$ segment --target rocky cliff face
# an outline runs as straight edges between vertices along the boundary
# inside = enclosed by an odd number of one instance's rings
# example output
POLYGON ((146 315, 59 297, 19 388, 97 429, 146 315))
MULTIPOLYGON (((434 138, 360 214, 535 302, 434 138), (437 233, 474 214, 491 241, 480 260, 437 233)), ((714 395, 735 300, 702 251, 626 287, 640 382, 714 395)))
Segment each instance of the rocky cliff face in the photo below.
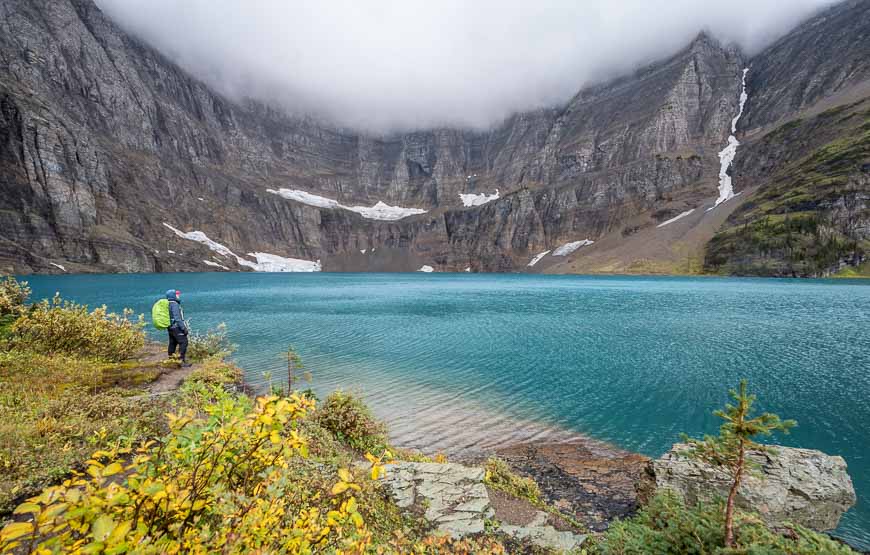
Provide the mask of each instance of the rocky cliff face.
POLYGON ((752 89, 747 108, 744 131, 745 142, 734 166, 735 183, 758 191, 736 209, 706 248, 705 266, 708 270, 733 274, 784 276, 826 276, 848 267, 860 267, 870 252, 870 3, 855 0, 844 3, 803 25, 752 61, 749 84, 752 89))
POLYGON ((749 134, 786 122, 805 111, 821 105, 826 109, 841 103, 851 94, 854 100, 867 96, 865 85, 870 76, 870 8, 864 0, 848 0, 801 25, 752 60, 752 69, 749 75, 748 86, 752 90, 741 126, 749 134))
MULTIPOLYGON (((521 269, 536 254, 572 241, 625 235, 657 224, 716 195, 719 150, 724 146, 738 102, 743 55, 702 34, 677 55, 617 81, 579 92, 566 106, 515 115, 488 133, 441 128, 385 137, 366 136, 306 119, 294 119, 260 104, 233 104, 109 21, 90 0, 6 0, 0 4, 0 271, 166 271, 249 268, 250 252, 321 261, 325 270, 414 270, 425 264, 440 270, 511 271, 521 269), (427 210, 424 214, 391 221, 373 220, 343 208, 314 206, 269 193, 268 189, 304 191, 351 206, 370 206, 378 202, 427 210), (178 236, 164 222, 184 232, 198 231, 243 258, 218 254, 203 243, 178 236), (499 198, 478 206, 464 207, 459 194, 497 191, 499 198)), ((825 95, 826 87, 806 87, 799 100, 783 106, 777 91, 789 69, 784 59, 795 47, 785 39, 760 60, 772 69, 751 73, 760 92, 750 112, 753 125, 764 126, 825 95)), ((866 63, 856 47, 854 68, 831 76, 839 92, 849 88, 866 63)), ((818 28, 842 24, 838 18, 825 15, 818 28)), ((851 17, 851 32, 866 32, 867 26, 851 17)), ((849 8, 865 14, 869 11, 859 3, 849 8)))

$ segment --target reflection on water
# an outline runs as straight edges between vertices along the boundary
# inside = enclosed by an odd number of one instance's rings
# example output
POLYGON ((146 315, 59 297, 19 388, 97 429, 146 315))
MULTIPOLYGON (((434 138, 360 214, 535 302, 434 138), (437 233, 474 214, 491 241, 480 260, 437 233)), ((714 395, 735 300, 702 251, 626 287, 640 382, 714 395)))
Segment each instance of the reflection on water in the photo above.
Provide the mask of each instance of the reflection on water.
POLYGON ((265 385, 264 372, 271 372, 275 383, 285 383, 287 366, 280 353, 292 344, 314 376, 312 388, 321 396, 336 388, 360 390, 378 413, 389 421, 397 442, 429 451, 474 452, 529 439, 567 440, 581 433, 653 456, 663 453, 684 431, 693 435, 714 431, 718 423, 709 413, 726 402, 726 391, 745 376, 759 397, 759 407, 799 421, 799 427, 781 442, 843 455, 859 495, 859 505, 846 516, 838 533, 870 548, 870 477, 866 431, 870 423, 870 344, 870 286, 857 282, 718 279, 524 276, 509 275, 178 274, 164 275, 32 277, 36 294, 49 297, 56 290, 80 301, 148 311, 155 296, 172 286, 183 290, 186 310, 199 330, 225 321, 238 348, 237 358, 253 384, 265 385))

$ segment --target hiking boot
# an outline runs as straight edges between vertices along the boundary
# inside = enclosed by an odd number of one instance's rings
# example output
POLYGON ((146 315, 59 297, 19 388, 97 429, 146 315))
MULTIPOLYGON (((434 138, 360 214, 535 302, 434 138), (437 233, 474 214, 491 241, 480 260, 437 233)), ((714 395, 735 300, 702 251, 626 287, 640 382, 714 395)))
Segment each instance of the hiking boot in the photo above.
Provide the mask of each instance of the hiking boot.
POLYGON ((181 368, 188 368, 192 366, 192 364, 185 361, 183 361, 181 365, 181 368))

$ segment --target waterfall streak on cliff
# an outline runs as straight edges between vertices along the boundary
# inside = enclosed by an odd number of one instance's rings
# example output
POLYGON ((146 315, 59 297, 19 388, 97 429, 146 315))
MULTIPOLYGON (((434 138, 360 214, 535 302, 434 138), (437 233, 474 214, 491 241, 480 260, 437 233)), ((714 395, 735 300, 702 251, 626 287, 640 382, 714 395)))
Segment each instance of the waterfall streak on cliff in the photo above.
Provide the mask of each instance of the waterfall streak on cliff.
POLYGON ((719 196, 714 205, 709 211, 736 196, 733 189, 732 177, 728 173, 731 167, 736 154, 737 149, 740 144, 735 135, 737 129, 737 125, 743 113, 745 104, 748 98, 748 94, 746 90, 746 76, 749 70, 749 68, 743 69, 742 82, 742 89, 740 97, 739 108, 738 114, 733 118, 731 128, 731 134, 728 139, 728 144, 719 154, 720 163, 719 182, 719 196))

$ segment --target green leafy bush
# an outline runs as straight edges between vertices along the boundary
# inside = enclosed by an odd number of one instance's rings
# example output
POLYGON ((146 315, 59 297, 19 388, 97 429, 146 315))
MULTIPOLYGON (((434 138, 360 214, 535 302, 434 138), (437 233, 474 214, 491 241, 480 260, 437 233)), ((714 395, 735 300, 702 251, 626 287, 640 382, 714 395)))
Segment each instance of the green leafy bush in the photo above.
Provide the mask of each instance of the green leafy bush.
POLYGON ((786 526, 781 534, 771 531, 758 516, 740 511, 735 512, 735 543, 733 548, 724 548, 724 519, 723 502, 686 507, 673 492, 664 492, 656 495, 644 509, 631 519, 615 522, 595 547, 596 552, 603 555, 756 554, 822 555, 853 554, 852 550, 826 536, 799 526, 786 526))
POLYGON ((221 323, 213 330, 208 330, 205 334, 193 333, 189 336, 189 342, 187 356, 190 361, 201 361, 212 357, 223 358, 228 356, 233 353, 237 347, 228 340, 226 324, 221 323))
POLYGON ((119 361, 132 357, 144 346, 145 336, 143 330, 145 323, 141 314, 138 321, 131 320, 132 312, 126 308, 122 314, 109 313, 104 305, 89 312, 87 306, 62 300, 57 294, 52 301, 43 301, 25 310, 12 326, 11 337, 14 346, 21 349, 48 354, 69 354, 96 358, 108 361, 119 361))
POLYGON ((336 438, 354 449, 362 452, 381 453, 387 448, 387 436, 385 426, 375 419, 369 408, 355 395, 340 391, 336 391, 329 395, 316 412, 315 417, 320 425, 334 434, 336 438))
POLYGON ((0 317, 12 314, 17 314, 23 307, 31 292, 27 282, 19 282, 13 277, 9 276, 0 282, 0 317))

